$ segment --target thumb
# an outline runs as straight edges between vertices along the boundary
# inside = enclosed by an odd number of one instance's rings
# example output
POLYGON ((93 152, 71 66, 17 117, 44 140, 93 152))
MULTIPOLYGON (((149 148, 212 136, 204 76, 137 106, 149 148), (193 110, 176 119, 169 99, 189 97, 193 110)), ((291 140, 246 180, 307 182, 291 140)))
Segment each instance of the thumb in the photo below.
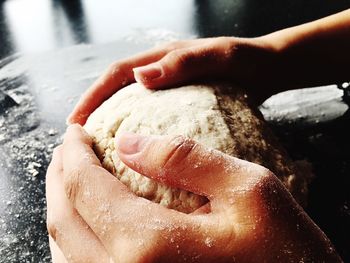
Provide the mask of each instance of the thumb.
POLYGON ((214 196, 220 196, 224 191, 226 186, 231 186, 237 182, 241 176, 241 167, 245 166, 246 161, 231 157, 218 151, 206 149, 201 145, 192 140, 179 136, 144 136, 128 133, 122 135, 117 138, 117 152, 121 160, 129 167, 137 172, 164 184, 174 187, 183 189, 198 194, 203 195, 210 199, 214 196))

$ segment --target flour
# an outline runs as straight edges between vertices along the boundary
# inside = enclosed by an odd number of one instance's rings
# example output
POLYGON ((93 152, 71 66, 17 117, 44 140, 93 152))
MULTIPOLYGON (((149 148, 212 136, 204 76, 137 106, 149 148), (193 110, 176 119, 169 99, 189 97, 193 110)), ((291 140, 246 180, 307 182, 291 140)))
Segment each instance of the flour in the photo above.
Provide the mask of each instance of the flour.
POLYGON ((0 233, 2 237, 0 241, 0 248, 1 262, 52 262, 47 243, 46 222, 45 195, 45 175, 48 163, 51 158, 53 148, 58 144, 60 132, 49 125, 43 125, 40 120, 33 95, 29 92, 29 88, 25 83, 25 75, 10 79, 0 79, 0 90, 12 98, 16 103, 7 108, 0 115, 0 160, 1 192, 5 197, 0 204, 0 233))
MULTIPOLYGON (((179 189, 174 189, 150 179, 133 171, 120 161, 116 153, 116 138, 120 133, 127 132, 137 133, 141 135, 182 135, 195 140, 207 147, 230 155, 235 156, 266 166, 276 174, 301 202, 306 188, 306 179, 298 175, 295 167, 265 124, 248 106, 245 101, 247 97, 243 94, 229 96, 221 91, 221 87, 204 85, 193 85, 172 89, 156 91, 148 90, 138 84, 133 84, 119 91, 97 109, 88 119, 85 128, 94 139, 94 148, 104 167, 112 173, 132 191, 137 195, 158 203, 166 207, 187 213, 194 211, 207 202, 207 198, 179 189)), ((198 167, 202 164, 198 162, 193 166, 198 167)), ((229 87, 222 87, 224 91, 229 87)))
POLYGON ((95 138, 97 154, 103 155, 103 165, 111 171, 136 194, 171 208, 184 212, 191 212, 198 208, 206 202, 206 198, 177 189, 172 189, 167 186, 158 183, 131 170, 120 161, 114 150, 116 146, 114 138, 121 132, 130 131, 146 135, 175 135, 180 134, 195 139, 208 147, 212 147, 224 151, 233 145, 228 128, 220 114, 213 88, 190 86, 172 90, 154 92, 143 88, 135 84, 120 91, 92 115, 85 126, 86 130, 95 138))

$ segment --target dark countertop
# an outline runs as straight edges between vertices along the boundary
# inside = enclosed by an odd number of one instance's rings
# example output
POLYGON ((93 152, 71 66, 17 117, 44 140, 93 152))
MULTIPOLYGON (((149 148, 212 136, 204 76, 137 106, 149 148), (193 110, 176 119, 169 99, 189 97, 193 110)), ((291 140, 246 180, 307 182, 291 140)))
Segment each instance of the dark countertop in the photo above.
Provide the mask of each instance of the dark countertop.
POLYGON ((244 37, 259 36, 283 28, 314 20, 345 9, 350 8, 350 0, 327 1, 319 0, 289 0, 285 1, 273 0, 268 2, 253 0, 122 0, 115 1, 105 0, 6 0, 0 0, 0 59, 17 52, 34 52, 51 50, 82 43, 100 44, 114 41, 132 34, 154 29, 161 28, 176 32, 182 35, 194 35, 198 37, 204 37, 226 35, 234 35, 244 37))
MULTIPOLYGON (((350 7, 350 1, 325 2, 320 0, 283 2, 277 1, 266 3, 259 1, 225 1, 153 0, 149 0, 97 1, 47 1, 0 1, 0 58, 4 58, 0 63, 0 253, 0 262, 49 262, 50 258, 47 243, 45 220, 45 172, 54 146, 58 144, 65 128, 65 119, 80 95, 111 62, 143 50, 160 41, 193 36, 199 37, 225 35, 254 36, 317 18, 350 7), (79 43, 90 43, 94 45, 81 45, 59 49, 79 43), (11 55, 18 52, 37 54, 11 55)), ((346 261, 350 261, 350 200, 349 187, 350 158, 348 152, 350 144, 349 110, 342 98, 342 91, 333 86, 308 90, 288 92, 272 98, 260 108, 294 159, 308 159, 313 165, 316 176, 311 186, 308 213, 330 238, 346 261)))

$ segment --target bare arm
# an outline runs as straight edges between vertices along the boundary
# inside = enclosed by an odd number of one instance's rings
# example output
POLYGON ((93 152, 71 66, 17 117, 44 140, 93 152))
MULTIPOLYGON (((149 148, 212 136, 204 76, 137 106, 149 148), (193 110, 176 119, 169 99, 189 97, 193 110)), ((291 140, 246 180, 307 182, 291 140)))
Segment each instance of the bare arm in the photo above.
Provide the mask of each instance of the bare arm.
POLYGON ((247 38, 225 37, 179 41, 160 46, 132 57, 115 62, 108 69, 83 95, 68 119, 68 122, 84 124, 88 116, 104 101, 124 86, 136 81, 151 89, 160 89, 172 86, 180 85, 187 82, 202 81, 209 79, 233 81, 246 88, 248 92, 258 104, 273 94, 287 89, 348 81, 350 76, 347 66, 350 60, 350 9, 343 12, 309 23, 275 32, 264 36, 253 38, 247 38))
POLYGON ((349 81, 350 77, 349 67, 350 59, 350 9, 325 18, 301 25, 272 33, 261 38, 270 43, 274 48, 279 58, 278 73, 278 79, 288 86, 287 88, 336 83, 344 81, 349 81))

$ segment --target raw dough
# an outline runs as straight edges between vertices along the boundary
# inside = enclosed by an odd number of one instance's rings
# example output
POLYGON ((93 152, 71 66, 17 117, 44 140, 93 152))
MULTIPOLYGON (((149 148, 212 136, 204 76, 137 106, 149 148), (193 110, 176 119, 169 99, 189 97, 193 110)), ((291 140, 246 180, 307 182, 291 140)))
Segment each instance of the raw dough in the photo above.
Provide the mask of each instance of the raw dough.
POLYGON ((94 138, 94 148, 104 167, 112 173, 131 189, 135 194, 176 210, 187 213, 192 212, 207 202, 206 198, 183 190, 169 188, 135 172, 124 165, 119 159, 115 151, 115 138, 119 133, 128 131, 144 135, 183 135, 193 139, 210 148, 214 148, 230 155, 263 165, 275 173, 292 193, 299 202, 304 203, 307 189, 307 178, 302 176, 280 145, 263 120, 260 113, 248 106, 245 95, 237 88, 226 85, 192 85, 172 89, 155 91, 149 90, 138 84, 133 84, 120 90, 98 108, 89 118, 85 126, 86 131, 94 138))

